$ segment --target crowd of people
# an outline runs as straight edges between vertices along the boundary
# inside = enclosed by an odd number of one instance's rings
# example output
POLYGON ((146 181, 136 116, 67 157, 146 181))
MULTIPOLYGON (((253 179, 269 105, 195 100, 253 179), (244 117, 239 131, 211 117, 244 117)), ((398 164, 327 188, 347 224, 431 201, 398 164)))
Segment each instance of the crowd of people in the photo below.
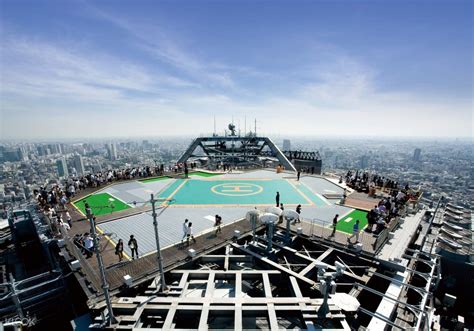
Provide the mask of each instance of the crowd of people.
POLYGON ((135 179, 139 179, 157 176, 161 176, 165 174, 165 172, 172 173, 172 172, 176 173, 185 171, 187 172, 188 168, 193 169, 198 166, 195 162, 182 163, 166 166, 164 164, 156 165, 155 167, 151 166, 147 166, 126 168, 102 171, 81 176, 71 176, 63 182, 64 190, 67 199, 75 196, 76 192, 89 188, 97 188, 103 185, 109 184, 116 181, 135 179))
MULTIPOLYGON (((357 169, 354 173, 351 169, 345 174, 345 181, 346 185, 360 192, 369 192, 370 187, 377 188, 382 188, 391 190, 395 190, 399 189, 399 183, 389 178, 375 174, 370 174, 366 171, 360 172, 357 169)), ((342 183, 343 179, 341 175, 339 182, 342 183)), ((409 189, 406 186, 405 189, 409 189)))
MULTIPOLYGON (((92 235, 87 232, 83 234, 75 234, 73 238, 73 242, 78 248, 85 257, 88 258, 92 257, 96 249, 94 241, 92 235)), ((130 250, 132 255, 132 259, 139 258, 138 247, 138 242, 134 236, 135 235, 130 235, 128 246, 130 250)), ((124 244, 122 239, 119 239, 115 247, 115 255, 118 255, 119 262, 123 262, 124 252, 124 244)))
POLYGON ((55 185, 49 190, 48 190, 41 186, 39 190, 34 190, 33 194, 37 202, 38 208, 48 217, 53 235, 59 236, 64 232, 68 232, 73 225, 71 215, 67 208, 68 200, 64 191, 59 185, 55 185))
POLYGON ((155 167, 146 166, 144 167, 136 167, 112 170, 101 171, 91 174, 87 174, 83 176, 72 176, 65 180, 64 185, 66 188, 66 197, 70 198, 75 196, 76 192, 89 188, 97 188, 103 185, 111 183, 115 181, 144 178, 155 176, 159 176, 164 174, 164 165, 162 164, 155 167))

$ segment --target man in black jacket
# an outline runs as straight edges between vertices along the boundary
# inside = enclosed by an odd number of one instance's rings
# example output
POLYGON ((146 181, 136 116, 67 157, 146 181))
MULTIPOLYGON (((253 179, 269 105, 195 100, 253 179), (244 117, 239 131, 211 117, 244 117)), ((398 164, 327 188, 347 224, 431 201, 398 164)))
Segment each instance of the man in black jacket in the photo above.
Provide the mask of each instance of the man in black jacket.
POLYGON ((129 240, 128 245, 132 253, 132 259, 134 259, 136 254, 137 259, 139 257, 138 254, 138 246, 137 241, 134 237, 134 235, 130 235, 130 239, 129 240))

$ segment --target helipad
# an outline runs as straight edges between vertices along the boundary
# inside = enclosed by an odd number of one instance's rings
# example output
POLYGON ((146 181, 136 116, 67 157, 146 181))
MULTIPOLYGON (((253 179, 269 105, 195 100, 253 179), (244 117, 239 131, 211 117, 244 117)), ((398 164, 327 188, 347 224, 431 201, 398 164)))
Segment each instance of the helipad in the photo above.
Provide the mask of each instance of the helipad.
POLYGON ((299 204, 306 205, 322 206, 326 204, 325 199, 314 192, 304 184, 286 179, 236 179, 214 179, 210 180, 194 179, 182 179, 175 185, 175 191, 168 190, 169 195, 164 193, 160 194, 160 198, 173 199, 173 205, 197 205, 201 206, 205 205, 252 206, 267 206, 276 204, 276 195, 278 191, 280 195, 280 203, 290 206, 299 204))
MULTIPOLYGON (((110 239, 114 244, 121 238, 126 242, 132 233, 137 239, 141 256, 154 252, 156 248, 149 201, 151 193, 165 201, 159 209, 158 223, 161 248, 180 242, 183 237, 182 223, 185 218, 192 222, 195 236, 213 231, 215 214, 219 214, 223 219, 223 227, 243 218, 248 211, 256 208, 264 212, 270 206, 275 206, 276 191, 280 193, 280 202, 288 209, 295 209, 298 204, 302 205, 301 215, 303 222, 329 227, 335 214, 343 216, 363 218, 363 215, 349 215, 354 209, 335 204, 336 200, 328 200, 323 196, 329 191, 333 194, 342 194, 343 189, 325 178, 314 176, 302 176, 298 182, 294 173, 278 173, 268 170, 258 170, 239 173, 192 175, 187 179, 161 178, 132 181, 111 185, 73 203, 78 209, 83 211, 84 201, 88 202, 94 214, 111 219, 96 225, 100 232, 112 234, 110 239), (135 208, 147 206, 146 211, 140 212, 143 208, 134 212, 135 208), (122 216, 113 216, 118 210, 122 216)), ((350 233, 352 229, 350 222, 342 222, 337 230, 350 233)), ((124 246, 126 253, 130 253, 127 245, 124 246)))

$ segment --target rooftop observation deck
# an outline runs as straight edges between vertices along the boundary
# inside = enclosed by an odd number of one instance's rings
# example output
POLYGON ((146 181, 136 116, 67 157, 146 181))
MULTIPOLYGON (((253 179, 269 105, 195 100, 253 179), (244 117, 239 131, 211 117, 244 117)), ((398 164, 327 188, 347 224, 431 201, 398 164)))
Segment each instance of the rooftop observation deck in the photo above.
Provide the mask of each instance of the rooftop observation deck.
MULTIPOLYGON (((189 261, 188 248, 181 244, 183 219, 187 218, 193 222, 194 234, 197 242, 188 247, 196 250, 196 257, 233 242, 235 230, 239 230, 241 237, 251 233, 251 225, 245 218, 245 213, 255 207, 263 211, 274 204, 274 191, 280 190, 281 202, 285 203, 285 208, 294 209, 297 204, 302 204, 301 223, 291 224, 290 228, 294 236, 300 230, 302 236, 315 241, 321 241, 342 250, 346 250, 373 257, 388 239, 389 233, 399 226, 397 222, 390 223, 385 230, 377 236, 362 230, 359 237, 359 245, 355 245, 355 239, 348 243, 351 232, 347 230, 356 214, 374 207, 378 200, 361 193, 349 192, 345 205, 339 204, 344 188, 330 179, 318 176, 302 175, 299 182, 293 173, 277 173, 273 170, 260 170, 250 172, 221 174, 211 178, 197 175, 185 180, 181 174, 167 174, 170 178, 163 181, 163 186, 156 191, 156 196, 176 200, 176 203, 165 206, 159 210, 158 222, 162 257, 165 272, 189 261), (254 204, 248 204, 248 200, 242 199, 243 203, 229 203, 226 196, 211 197, 211 202, 196 199, 193 184, 205 185, 212 183, 209 187, 217 190, 221 182, 232 183, 244 183, 262 187, 263 191, 270 190, 270 196, 261 195, 252 200, 254 204), (215 213, 221 215, 224 220, 221 233, 216 236, 213 229, 215 213), (341 225, 332 237, 332 219, 336 213, 340 214, 339 218, 341 225)), ((112 294, 116 294, 123 289, 123 277, 128 274, 132 277, 134 286, 157 277, 158 267, 150 203, 132 204, 145 198, 148 193, 139 192, 136 188, 120 191, 116 184, 137 186, 134 180, 111 183, 108 187, 100 187, 100 192, 105 192, 127 204, 130 208, 96 216, 96 228, 99 232, 101 252, 106 268, 106 277, 112 294), (138 241, 140 258, 132 260, 127 246, 128 236, 133 233, 138 241), (124 244, 125 260, 119 263, 115 251, 115 245, 119 238, 123 238, 124 244), (138 196, 133 200, 125 200, 128 194, 138 196)), ((75 235, 90 232, 90 224, 79 209, 69 204, 68 209, 73 219, 73 225, 67 236, 62 253, 67 261, 79 260, 81 268, 75 273, 89 299, 89 305, 93 307, 102 301, 102 292, 96 256, 86 259, 72 240, 75 235)), ((76 196, 75 201, 97 193, 98 188, 82 190, 76 196)), ((285 226, 281 223, 279 230, 284 232, 285 226)))

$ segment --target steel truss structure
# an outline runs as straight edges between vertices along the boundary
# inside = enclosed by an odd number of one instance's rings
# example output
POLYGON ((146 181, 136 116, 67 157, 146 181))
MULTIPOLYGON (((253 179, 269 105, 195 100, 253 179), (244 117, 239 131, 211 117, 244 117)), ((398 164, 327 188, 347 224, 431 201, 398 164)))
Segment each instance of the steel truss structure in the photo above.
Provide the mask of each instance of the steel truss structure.
POLYGON ((179 158, 178 163, 184 163, 191 159, 197 159, 208 158, 210 166, 224 165, 249 167, 247 166, 263 166, 265 161, 271 158, 275 159, 287 170, 296 171, 294 166, 270 138, 251 135, 243 136, 231 135, 229 136, 222 136, 200 137, 195 139, 181 157, 179 158))

